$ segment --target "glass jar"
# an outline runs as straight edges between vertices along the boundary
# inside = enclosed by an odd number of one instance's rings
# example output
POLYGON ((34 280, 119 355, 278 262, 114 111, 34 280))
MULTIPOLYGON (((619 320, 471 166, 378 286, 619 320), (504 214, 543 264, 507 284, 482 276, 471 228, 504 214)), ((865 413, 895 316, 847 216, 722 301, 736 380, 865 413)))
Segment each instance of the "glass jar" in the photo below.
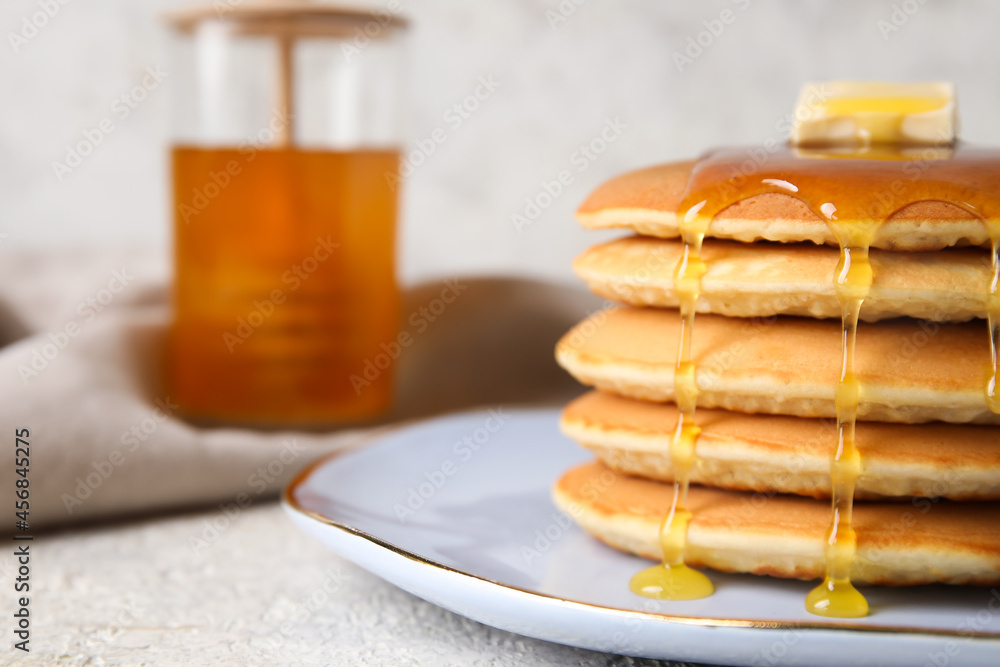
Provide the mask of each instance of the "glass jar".
POLYGON ((392 395, 392 368, 374 365, 385 347, 396 339, 398 301, 395 256, 402 83, 400 79, 406 21, 388 12, 368 14, 321 4, 275 1, 256 4, 219 0, 213 6, 171 15, 178 41, 172 73, 175 89, 175 122, 172 160, 175 279, 167 368, 168 394, 186 416, 209 421, 286 425, 332 424, 372 417, 388 409, 392 395))

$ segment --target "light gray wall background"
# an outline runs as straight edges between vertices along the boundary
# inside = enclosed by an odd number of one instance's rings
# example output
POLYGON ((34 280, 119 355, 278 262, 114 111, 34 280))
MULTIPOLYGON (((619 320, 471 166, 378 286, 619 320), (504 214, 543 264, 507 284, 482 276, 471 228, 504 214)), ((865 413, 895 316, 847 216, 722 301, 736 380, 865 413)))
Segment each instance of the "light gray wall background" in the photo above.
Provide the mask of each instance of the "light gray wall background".
MULTIPOLYGON (((405 281, 446 275, 516 273, 570 281, 570 259, 602 236, 577 230, 571 214, 590 189, 615 173, 656 162, 693 156, 713 144, 754 144, 776 135, 775 123, 791 109, 801 82, 814 79, 953 80, 958 86, 964 138, 976 142, 1000 144, 1000 38, 1000 3, 944 0, 844 1, 723 0, 692 2, 650 0, 399 0, 414 23, 410 78, 410 139, 417 140, 442 125, 444 111, 473 91, 480 76, 494 77, 500 88, 420 167, 406 185, 400 252, 405 281), (510 218, 563 169, 573 169, 573 181, 534 224, 518 233, 510 218), (609 118, 626 125, 620 136, 582 172, 570 161, 580 145, 598 136, 609 118), (725 9, 735 18, 681 69, 674 59, 725 9), (562 7, 566 18, 553 25, 552 14, 562 7)), ((189 3, 164 0, 66 0, 46 25, 15 50, 9 35, 22 33, 24 19, 61 0, 4 0, 0 22, 0 256, 21 246, 139 244, 169 249, 167 158, 170 128, 170 77, 124 121, 110 112, 114 99, 140 82, 147 65, 170 69, 167 33, 157 17, 165 10, 189 3), (109 115, 116 127, 78 169, 59 182, 51 166, 81 134, 109 115)))

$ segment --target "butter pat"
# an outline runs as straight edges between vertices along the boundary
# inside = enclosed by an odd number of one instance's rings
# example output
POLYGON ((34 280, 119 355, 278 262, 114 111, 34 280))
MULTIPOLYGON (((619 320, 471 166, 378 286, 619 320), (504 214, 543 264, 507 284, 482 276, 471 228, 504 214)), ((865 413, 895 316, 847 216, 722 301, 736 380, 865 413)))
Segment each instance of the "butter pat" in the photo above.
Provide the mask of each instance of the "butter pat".
POLYGON ((847 145, 852 146, 879 144, 937 145, 954 143, 957 135, 957 117, 954 88, 950 83, 917 83, 845 82, 808 83, 804 85, 796 105, 790 140, 793 146, 847 145))

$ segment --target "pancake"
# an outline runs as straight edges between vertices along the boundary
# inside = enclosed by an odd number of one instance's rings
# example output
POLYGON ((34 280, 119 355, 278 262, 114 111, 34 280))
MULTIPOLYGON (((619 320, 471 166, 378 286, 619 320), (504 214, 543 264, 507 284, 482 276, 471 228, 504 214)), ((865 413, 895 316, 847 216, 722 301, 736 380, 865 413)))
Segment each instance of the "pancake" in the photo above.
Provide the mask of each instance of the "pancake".
MULTIPOLYGON (((830 496, 830 459, 837 442, 836 421, 772 415, 752 415, 722 410, 698 409, 694 420, 701 428, 691 482, 727 489, 794 494, 826 498, 830 496)), ((1000 500, 1000 428, 936 423, 918 425, 858 422, 856 436, 862 463, 854 497, 867 498, 911 496, 942 497, 960 500, 1000 500)), ((559 425, 564 434, 597 454, 598 458, 616 472, 670 482, 674 480, 669 447, 679 412, 673 404, 648 403, 593 390, 566 406, 559 425)))
MULTIPOLYGON (((909 585, 933 583, 992 585, 1000 583, 1000 503, 959 503, 918 499, 911 503, 886 502, 856 503, 854 513, 858 550, 851 577, 854 581, 885 585, 909 585)), ((692 487, 687 502, 694 515, 688 530, 686 561, 689 565, 731 572, 742 572, 811 580, 823 576, 825 535, 830 523, 830 503, 796 496, 753 494, 692 487)), ((568 472, 556 483, 553 493, 555 503, 584 529, 613 547, 659 561, 659 528, 673 495, 673 486, 638 478, 618 475, 599 463, 589 463, 568 472)))
MULTIPOLYGON (((736 317, 765 317, 778 314, 840 319, 841 308, 835 289, 835 274, 839 259, 839 250, 811 244, 782 245, 769 243, 746 244, 708 239, 701 250, 709 270, 702 278, 696 311, 736 317)), ((907 253, 873 250, 870 257, 875 279, 861 310, 861 320, 872 321, 903 316, 938 321, 964 321, 977 317, 986 318, 987 288, 992 275, 988 253, 978 249, 951 249, 933 252, 907 253)), ((674 269, 684 250, 681 241, 635 236, 616 240, 590 248, 574 261, 575 272, 597 295, 638 306, 679 307, 674 285, 674 269)))
MULTIPOLYGON (((768 319, 740 319, 708 314, 697 316, 691 351, 697 367, 698 406, 750 412, 826 418, 836 417, 834 395, 841 368, 841 322, 782 316, 768 319)), ((986 326, 977 321, 959 324, 938 324, 903 318, 859 326, 855 366, 862 389, 857 417, 861 420, 913 423, 932 421, 1000 424, 1000 415, 990 412, 984 391, 990 359, 986 326)), ((556 360, 582 383, 629 397, 654 401, 674 400, 674 367, 681 321, 677 310, 625 307, 598 311, 572 329, 556 345, 556 360)))
MULTIPOLYGON (((665 238, 679 238, 676 213, 695 161, 672 163, 631 172, 612 179, 598 187, 577 210, 577 218, 582 226, 592 229, 625 228, 642 234, 665 238)), ((788 243, 808 241, 837 247, 837 240, 825 222, 797 199, 780 193, 766 193, 737 202, 717 215, 708 230, 708 236, 745 242, 764 240, 788 243)), ((872 243, 873 247, 891 250, 920 251, 967 245, 988 246, 989 236, 982 222, 958 207, 940 201, 928 201, 911 204, 892 215, 879 228, 872 243)))

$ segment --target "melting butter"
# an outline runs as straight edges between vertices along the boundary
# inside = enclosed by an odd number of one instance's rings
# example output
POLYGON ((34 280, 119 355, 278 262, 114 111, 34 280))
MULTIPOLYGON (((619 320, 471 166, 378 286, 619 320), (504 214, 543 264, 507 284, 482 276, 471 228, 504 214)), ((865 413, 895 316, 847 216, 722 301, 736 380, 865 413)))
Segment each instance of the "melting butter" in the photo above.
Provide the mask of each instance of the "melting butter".
POLYGON ((957 123, 954 87, 947 83, 901 83, 841 81, 805 84, 796 106, 791 134, 791 143, 798 146, 847 144, 856 145, 887 144, 949 144, 955 142, 957 123))

